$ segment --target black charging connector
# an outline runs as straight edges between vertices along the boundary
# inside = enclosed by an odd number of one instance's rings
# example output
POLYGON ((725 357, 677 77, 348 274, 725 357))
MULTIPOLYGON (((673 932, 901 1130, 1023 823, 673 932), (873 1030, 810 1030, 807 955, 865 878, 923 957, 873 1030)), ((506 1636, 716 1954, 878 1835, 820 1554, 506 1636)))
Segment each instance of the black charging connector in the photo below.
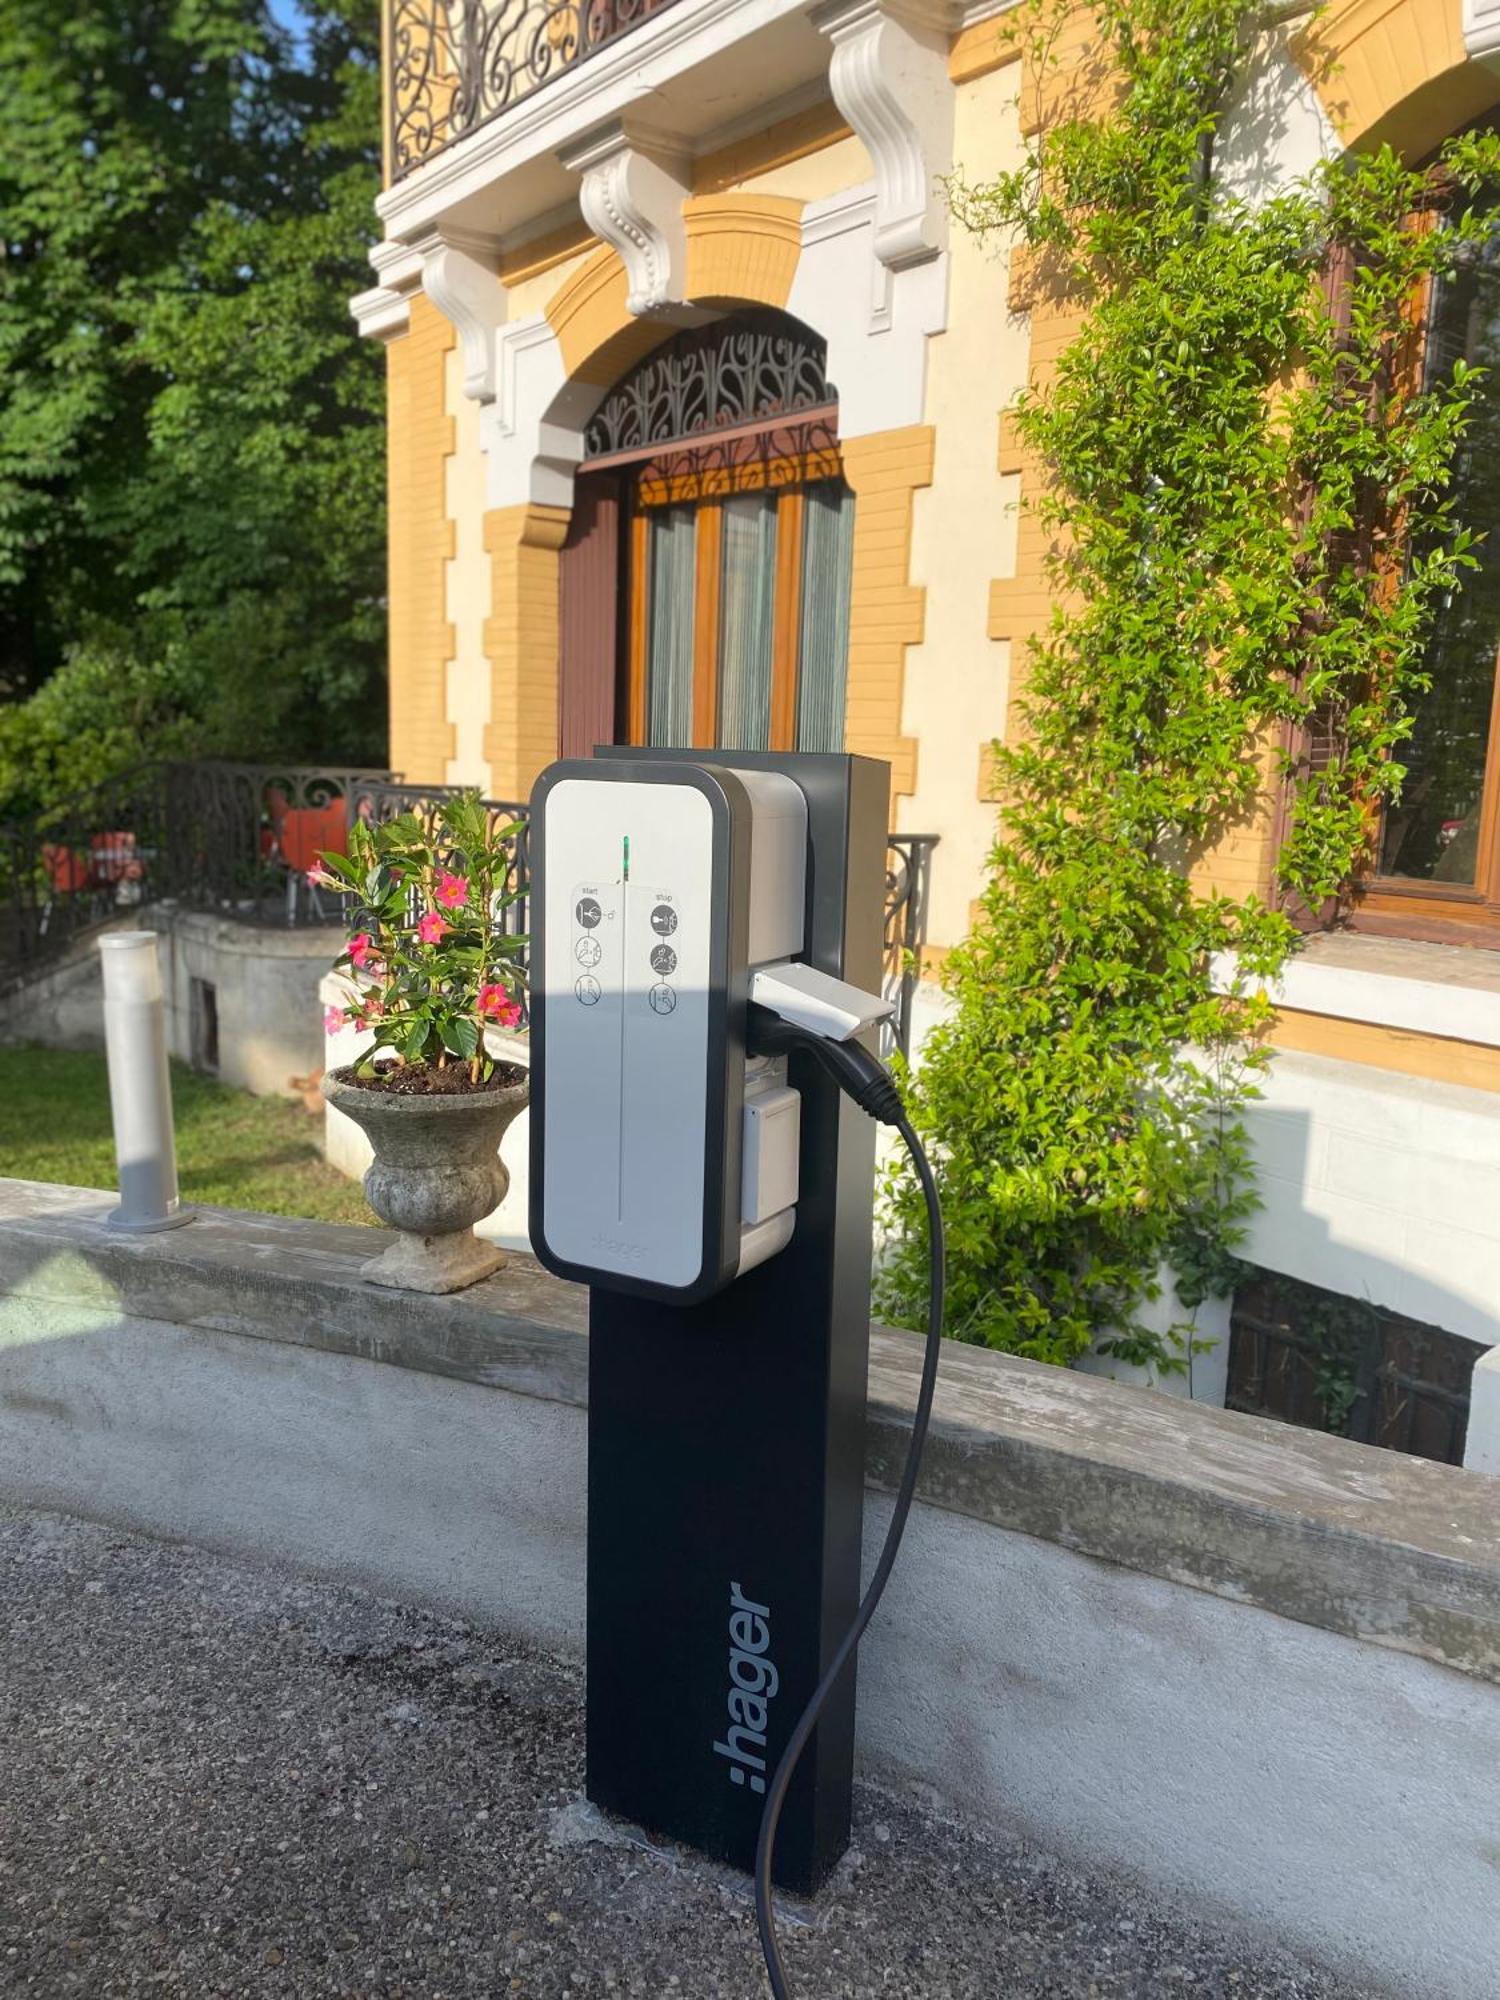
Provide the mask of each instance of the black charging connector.
POLYGON ((794 2000, 775 1927, 771 1877, 777 1828, 791 1778, 828 1699, 844 1673, 880 1601, 894 1565, 914 1495, 933 1404, 944 1317, 946 1281, 944 1228, 934 1175, 921 1142, 909 1120, 898 1087, 883 1063, 855 1041, 834 1041, 786 1021, 765 1007, 750 1003, 745 1042, 751 1055, 805 1054, 817 1061, 851 1099, 878 1121, 896 1127, 908 1149, 923 1192, 929 1224, 929 1299, 924 1359, 908 1452, 882 1551, 854 1619, 794 1727, 769 1785, 762 1815, 755 1866, 755 1899, 758 1930, 773 2000, 794 2000))
POLYGON ((767 1008, 752 1002, 747 1012, 746 1045, 750 1054, 768 1056, 803 1052, 817 1061, 850 1098, 878 1122, 899 1127, 905 1112, 900 1093, 885 1064, 855 1041, 832 1041, 788 1022, 767 1008))

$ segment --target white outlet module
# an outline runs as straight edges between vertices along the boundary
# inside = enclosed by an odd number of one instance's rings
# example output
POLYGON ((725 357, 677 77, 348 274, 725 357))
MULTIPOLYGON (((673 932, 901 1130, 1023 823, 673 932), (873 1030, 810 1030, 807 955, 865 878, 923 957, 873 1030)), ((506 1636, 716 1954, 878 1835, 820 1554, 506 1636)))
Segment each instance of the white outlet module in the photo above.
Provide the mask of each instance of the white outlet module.
POLYGON ((539 778, 531 801, 532 919, 531 1240, 540 1261, 562 1276, 687 1303, 708 1296, 786 1245, 795 1222, 795 1099, 747 1107, 743 1032, 750 977, 756 963, 789 958, 802 948, 808 814, 800 787, 783 775, 684 762, 599 758, 555 763, 539 778), (746 1198, 744 1146, 751 1144, 749 1203, 746 1198))

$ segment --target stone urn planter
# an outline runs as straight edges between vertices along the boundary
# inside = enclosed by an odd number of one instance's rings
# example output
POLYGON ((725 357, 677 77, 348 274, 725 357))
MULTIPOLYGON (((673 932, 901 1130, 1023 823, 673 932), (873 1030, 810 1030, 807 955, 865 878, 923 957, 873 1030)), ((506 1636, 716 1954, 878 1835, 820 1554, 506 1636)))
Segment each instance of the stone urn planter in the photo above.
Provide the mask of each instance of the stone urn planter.
POLYGON ((529 1100, 529 1078, 520 1066, 502 1066, 489 1086, 465 1091, 407 1094, 359 1083, 347 1067, 324 1076, 322 1088, 327 1101, 361 1126, 376 1155, 363 1180, 364 1193, 377 1218, 400 1233, 395 1243, 363 1266, 362 1277, 375 1284, 429 1293, 458 1291, 504 1267, 506 1252, 474 1235, 474 1225, 504 1200, 510 1176, 498 1152, 505 1131, 529 1100))

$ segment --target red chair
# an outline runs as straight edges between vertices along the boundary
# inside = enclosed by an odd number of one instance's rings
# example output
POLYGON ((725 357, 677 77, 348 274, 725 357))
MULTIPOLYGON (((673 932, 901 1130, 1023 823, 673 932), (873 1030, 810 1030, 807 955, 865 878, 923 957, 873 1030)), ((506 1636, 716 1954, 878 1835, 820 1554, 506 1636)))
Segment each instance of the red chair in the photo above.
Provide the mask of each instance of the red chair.
POLYGON ((281 794, 273 792, 270 798, 273 838, 273 857, 287 869, 287 924, 295 924, 299 884, 306 884, 315 915, 322 918, 322 903, 317 888, 306 879, 323 852, 345 853, 347 844, 347 806, 341 799, 320 807, 291 808, 281 794))
POLYGON ((347 833, 345 805, 341 800, 322 807, 290 809, 284 814, 279 832, 279 842, 283 859, 289 867, 304 875, 311 870, 322 852, 344 853, 347 833))
POLYGON ((91 861, 67 847, 52 843, 42 843, 41 856, 46 873, 51 897, 76 893, 91 886, 92 878, 91 861))
POLYGON ((64 845, 56 843, 41 843, 40 855, 47 880, 47 893, 38 924, 38 936, 46 934, 57 901, 86 891, 93 885, 92 867, 89 858, 64 845))

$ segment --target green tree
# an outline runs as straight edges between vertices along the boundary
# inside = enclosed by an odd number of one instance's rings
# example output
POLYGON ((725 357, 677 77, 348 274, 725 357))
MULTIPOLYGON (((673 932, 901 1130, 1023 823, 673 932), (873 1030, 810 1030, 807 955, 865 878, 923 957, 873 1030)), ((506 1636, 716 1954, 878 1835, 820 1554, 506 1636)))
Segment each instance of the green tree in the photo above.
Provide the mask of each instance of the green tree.
POLYGON ((244 754, 378 756, 384 737, 381 371, 378 353, 356 338, 346 299, 367 282, 380 123, 375 11, 361 0, 312 0, 296 37, 253 0, 9 0, 0 23, 0 405, 0 698, 0 812, 18 810, 55 786, 103 774, 80 763, 116 740, 244 754))

